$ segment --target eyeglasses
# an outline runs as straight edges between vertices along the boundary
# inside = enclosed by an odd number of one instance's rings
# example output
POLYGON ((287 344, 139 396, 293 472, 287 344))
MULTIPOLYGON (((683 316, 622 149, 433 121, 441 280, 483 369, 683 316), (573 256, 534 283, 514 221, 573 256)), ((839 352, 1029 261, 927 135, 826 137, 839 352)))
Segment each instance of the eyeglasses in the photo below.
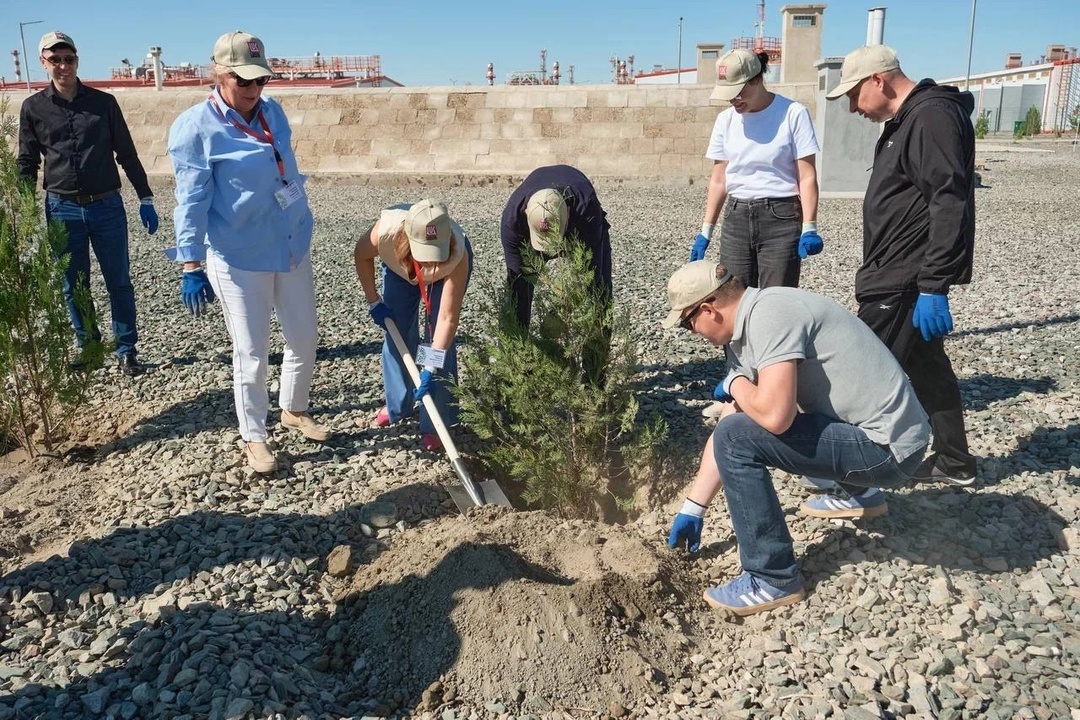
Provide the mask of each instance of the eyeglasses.
POLYGON ((240 78, 236 73, 229 73, 239 87, 250 87, 253 83, 260 87, 265 86, 270 79, 271 76, 265 76, 255 79, 246 79, 240 78))
POLYGON ((42 56, 48 63, 55 67, 63 64, 70 65, 75 65, 79 58, 75 55, 54 55, 47 57, 42 56))

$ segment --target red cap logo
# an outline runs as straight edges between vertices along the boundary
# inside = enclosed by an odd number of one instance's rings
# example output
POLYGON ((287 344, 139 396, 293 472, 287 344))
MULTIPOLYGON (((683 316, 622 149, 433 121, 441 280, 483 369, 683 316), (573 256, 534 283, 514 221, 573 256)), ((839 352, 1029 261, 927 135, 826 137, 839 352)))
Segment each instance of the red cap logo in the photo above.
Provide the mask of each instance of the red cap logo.
POLYGON ((425 226, 425 237, 428 239, 436 239, 438 234, 436 225, 430 224, 425 226))
POLYGON ((541 219, 538 224, 538 230, 542 232, 549 232, 551 228, 548 219, 541 219))
POLYGON ((722 64, 717 66, 717 80, 727 80, 728 69, 726 65, 722 64))
POLYGON ((260 57, 260 49, 257 41, 253 40, 249 40, 247 44, 249 52, 252 57, 260 57))

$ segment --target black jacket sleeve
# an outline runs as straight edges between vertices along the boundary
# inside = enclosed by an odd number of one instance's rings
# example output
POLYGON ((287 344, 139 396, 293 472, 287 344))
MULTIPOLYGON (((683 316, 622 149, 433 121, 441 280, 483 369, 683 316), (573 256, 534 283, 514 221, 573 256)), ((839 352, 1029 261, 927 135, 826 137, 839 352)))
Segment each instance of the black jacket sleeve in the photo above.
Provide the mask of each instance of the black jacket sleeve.
POLYGON ((905 156, 906 171, 927 203, 929 214, 929 239, 918 276, 919 292, 941 294, 946 293, 951 285, 961 282, 970 265, 971 246, 974 235, 973 187, 974 183, 974 136, 961 123, 970 124, 966 118, 961 118, 953 102, 927 102, 918 111, 905 156))

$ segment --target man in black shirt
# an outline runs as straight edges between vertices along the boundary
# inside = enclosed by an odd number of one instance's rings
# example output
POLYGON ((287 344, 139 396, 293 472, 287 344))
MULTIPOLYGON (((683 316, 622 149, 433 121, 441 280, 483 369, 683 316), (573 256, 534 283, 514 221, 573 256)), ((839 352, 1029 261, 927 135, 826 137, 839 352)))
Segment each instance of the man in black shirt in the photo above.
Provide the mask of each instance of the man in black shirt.
POLYGON ((118 103, 112 95, 84 86, 76 76, 78 61, 75 43, 67 34, 56 31, 45 34, 39 44, 40 62, 52 81, 48 87, 23 101, 20 116, 18 165, 23 178, 34 185, 42 155, 44 159, 43 188, 46 193, 46 218, 63 222, 67 230, 70 259, 64 288, 71 320, 80 347, 89 339, 101 340, 91 307, 90 328, 77 311, 73 300, 75 286, 89 287, 90 247, 94 249, 110 299, 113 332, 120 372, 130 376, 141 372, 136 351, 137 335, 135 296, 129 273, 128 228, 116 163, 120 164, 141 200, 140 219, 151 235, 158 229, 158 218, 153 203, 153 195, 118 103))
POLYGON ((885 125, 876 146, 873 167, 863 206, 864 241, 863 264, 856 274, 855 288, 860 316, 889 347, 900 362, 932 423, 933 450, 914 475, 916 480, 970 486, 976 481, 976 461, 969 451, 957 378, 945 351, 943 337, 954 330, 948 295, 950 287, 971 283, 975 234, 973 96, 950 86, 939 86, 930 79, 914 82, 902 72, 895 51, 883 45, 863 46, 845 56, 839 84, 826 95, 830 99, 847 98, 850 111, 885 125))
POLYGON ((590 251, 595 285, 609 300, 612 294, 611 250, 608 221, 591 182, 581 171, 566 164, 536 168, 510 196, 502 216, 500 231, 509 283, 518 321, 523 328, 530 325, 533 294, 533 285, 523 272, 522 249, 527 243, 547 257, 547 242, 544 235, 556 229, 565 237, 577 237, 590 251))

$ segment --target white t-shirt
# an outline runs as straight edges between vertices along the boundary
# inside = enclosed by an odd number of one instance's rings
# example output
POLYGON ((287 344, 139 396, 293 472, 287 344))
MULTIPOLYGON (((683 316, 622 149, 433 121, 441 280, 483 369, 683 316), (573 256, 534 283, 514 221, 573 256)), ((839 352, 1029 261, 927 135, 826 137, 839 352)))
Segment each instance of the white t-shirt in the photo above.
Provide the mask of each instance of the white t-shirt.
POLYGON ((796 160, 816 154, 820 151, 809 112, 805 106, 781 95, 775 95, 769 106, 760 112, 739 114, 733 107, 721 112, 715 121, 706 157, 715 161, 727 161, 726 174, 726 187, 728 196, 744 200, 791 197, 799 194, 796 160))

